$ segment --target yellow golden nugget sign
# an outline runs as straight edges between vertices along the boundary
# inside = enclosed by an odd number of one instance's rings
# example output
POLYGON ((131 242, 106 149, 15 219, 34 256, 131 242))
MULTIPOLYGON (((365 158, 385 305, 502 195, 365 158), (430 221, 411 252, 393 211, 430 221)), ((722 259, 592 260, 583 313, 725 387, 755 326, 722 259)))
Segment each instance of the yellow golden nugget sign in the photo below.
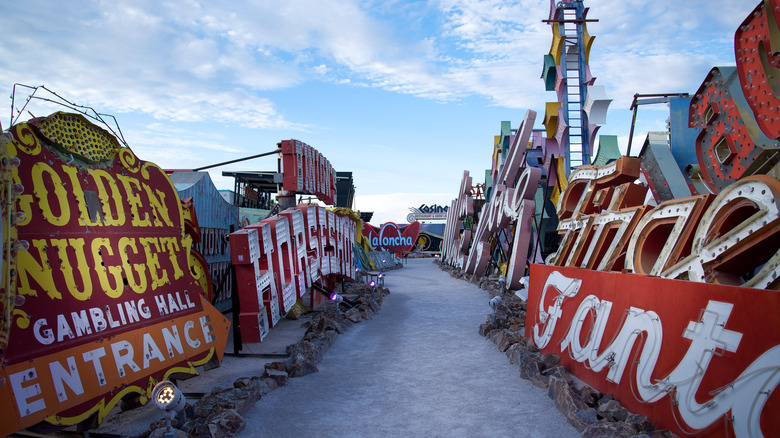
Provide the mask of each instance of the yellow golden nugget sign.
POLYGON ((122 398, 137 397, 145 403, 155 382, 181 373, 196 374, 195 366, 221 361, 230 323, 203 296, 207 271, 192 247, 193 236, 185 233, 185 218, 178 195, 167 175, 157 165, 141 161, 109 133, 76 114, 58 113, 15 125, 0 136, 0 200, 2 204, 2 283, 0 287, 0 413, 0 435, 6 435, 44 421, 61 426, 102 419, 122 398))

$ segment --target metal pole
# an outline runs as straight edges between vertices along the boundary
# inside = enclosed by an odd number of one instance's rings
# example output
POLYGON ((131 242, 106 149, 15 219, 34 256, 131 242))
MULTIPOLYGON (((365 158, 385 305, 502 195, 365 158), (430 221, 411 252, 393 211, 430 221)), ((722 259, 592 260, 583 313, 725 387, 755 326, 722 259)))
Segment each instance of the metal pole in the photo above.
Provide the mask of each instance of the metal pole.
POLYGON ((194 169, 192 171, 200 171, 220 166, 234 163, 239 162, 270 155, 275 154, 281 152, 281 148, 280 148, 273 151, 246 157, 228 161, 210 165, 194 169))
MULTIPOLYGON (((546 203, 548 199, 548 194, 550 182, 551 174, 554 164, 556 160, 555 156, 551 155, 549 169, 547 169, 547 178, 545 182, 544 196, 542 202, 542 211, 541 216, 537 224, 537 230, 536 243, 534 253, 542 252, 543 249, 541 245, 541 241, 540 237, 542 232, 541 227, 544 221, 546 203)), ((555 166, 556 172, 556 185, 557 183, 557 165, 555 166)), ((536 223, 536 215, 534 215, 534 219, 536 223)))
MULTIPOLYGON (((633 110, 633 114, 629 137, 628 142, 628 146, 626 155, 629 156, 631 155, 631 150, 633 135, 634 131, 638 105, 636 105, 632 104, 633 110)), ((633 102, 636 102, 636 97, 635 95, 635 101, 633 102)))
POLYGON ((240 304, 238 296, 238 289, 235 267, 231 262, 230 269, 230 274, 232 278, 231 298, 232 304, 232 311, 233 347, 233 353, 237 356, 242 349, 242 342, 239 323, 240 308, 240 304))

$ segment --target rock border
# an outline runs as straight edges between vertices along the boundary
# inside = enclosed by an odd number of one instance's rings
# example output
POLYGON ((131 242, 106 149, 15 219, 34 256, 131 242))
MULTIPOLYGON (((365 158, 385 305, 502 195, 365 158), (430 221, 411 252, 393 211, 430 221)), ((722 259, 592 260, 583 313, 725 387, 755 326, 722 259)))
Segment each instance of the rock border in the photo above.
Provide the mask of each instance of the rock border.
POLYGON ((433 262, 453 277, 476 285, 489 293, 491 299, 496 296, 501 296, 502 301, 479 327, 478 333, 495 343, 498 349, 506 354, 511 364, 518 366, 520 377, 529 381, 536 387, 547 390, 548 397, 552 399, 556 407, 566 418, 568 423, 575 427, 584 437, 603 437, 680 438, 674 433, 665 429, 658 429, 648 417, 630 412, 609 394, 603 394, 571 375, 560 363, 560 355, 554 353, 542 354, 531 339, 524 336, 527 307, 527 303, 512 293, 503 293, 497 276, 480 277, 464 273, 458 268, 442 264, 439 259, 433 262))
MULTIPOLYGON (((289 378, 299 378, 318 371, 317 365, 339 335, 343 333, 353 325, 372 318, 380 311, 384 297, 390 293, 389 289, 382 287, 374 287, 349 279, 345 279, 343 289, 341 283, 336 284, 335 291, 344 296, 353 297, 349 299, 356 305, 342 313, 335 303, 327 303, 325 309, 313 311, 314 315, 311 320, 306 322, 307 330, 301 340, 286 347, 286 351, 289 356, 286 360, 266 363, 256 376, 238 378, 233 383, 233 387, 215 389, 192 405, 188 403, 172 422, 176 434, 180 437, 211 438, 232 438, 242 431, 247 423, 240 414, 250 408, 265 395, 282 386, 287 386, 289 378)), ((136 438, 160 438, 168 426, 164 419, 150 424, 150 429, 136 438)))

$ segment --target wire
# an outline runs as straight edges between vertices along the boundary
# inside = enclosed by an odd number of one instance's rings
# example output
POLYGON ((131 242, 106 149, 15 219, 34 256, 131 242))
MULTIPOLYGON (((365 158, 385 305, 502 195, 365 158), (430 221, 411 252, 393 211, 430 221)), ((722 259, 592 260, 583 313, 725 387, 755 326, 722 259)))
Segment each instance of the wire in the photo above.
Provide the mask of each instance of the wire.
POLYGON ((47 88, 43 85, 37 86, 31 86, 15 82, 11 97, 11 117, 9 126, 16 124, 28 105, 33 100, 37 100, 62 106, 67 108, 101 124, 120 142, 126 147, 129 147, 120 128, 117 120, 113 115, 97 112, 94 108, 74 103, 64 98, 55 92, 47 88), (18 110, 14 119, 14 111, 16 108, 16 99, 17 87, 24 88, 32 90, 28 96, 22 108, 18 110), (42 89, 56 98, 40 97, 36 95, 42 89), (113 127, 103 118, 105 117, 113 120, 113 127))

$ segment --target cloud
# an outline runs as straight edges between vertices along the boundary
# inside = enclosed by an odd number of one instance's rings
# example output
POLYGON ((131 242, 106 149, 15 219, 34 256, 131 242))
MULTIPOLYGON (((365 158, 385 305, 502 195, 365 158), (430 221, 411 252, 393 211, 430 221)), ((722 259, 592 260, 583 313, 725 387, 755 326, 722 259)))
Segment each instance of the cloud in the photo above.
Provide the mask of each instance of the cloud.
POLYGON ((184 20, 182 12, 199 9, 190 7, 173 8, 167 16, 151 2, 135 2, 132 7, 114 2, 98 2, 95 9, 74 7, 62 3, 46 4, 28 4, 23 8, 7 3, 0 7, 0 24, 7 33, 5 42, 0 48, 0 56, 8 60, 0 70, 0 81, 7 84, 18 82, 34 85, 44 84, 71 100, 96 107, 107 112, 135 112, 148 114, 160 120, 179 121, 221 121, 254 128, 301 128, 280 115, 270 100, 258 94, 257 90, 289 87, 299 82, 300 78, 290 61, 260 54, 254 48, 243 44, 242 36, 210 24, 207 13, 205 21, 184 20))
MULTIPOLYGON (((146 113, 162 121, 225 122, 258 129, 307 129, 286 118, 263 92, 294 87, 309 81, 325 80, 344 85, 368 86, 443 102, 455 102, 476 95, 499 107, 542 109, 544 101, 556 99, 552 93, 545 93, 540 76, 543 56, 549 48, 552 32, 543 21, 549 14, 548 0, 440 0, 429 3, 329 0, 290 0, 283 2, 168 1, 96 2, 83 7, 32 0, 23 6, 9 1, 0 5, 0 24, 4 30, 0 82, 44 84, 68 96, 107 111, 146 113)), ((588 3, 591 18, 600 20, 588 25, 596 39, 591 54, 591 67, 599 85, 605 85, 617 105, 624 105, 635 92, 694 91, 711 65, 733 62, 732 39, 737 25, 754 6, 745 0, 681 1, 602 0, 588 3)))
POLYGON ((397 193, 378 195, 357 195, 355 198, 355 208, 360 211, 367 212, 371 211, 374 213, 370 224, 377 225, 387 222, 394 222, 400 224, 407 223, 406 218, 412 207, 418 207, 423 204, 431 205, 436 204, 444 206, 449 206, 452 200, 456 195, 455 191, 452 193, 397 193))

